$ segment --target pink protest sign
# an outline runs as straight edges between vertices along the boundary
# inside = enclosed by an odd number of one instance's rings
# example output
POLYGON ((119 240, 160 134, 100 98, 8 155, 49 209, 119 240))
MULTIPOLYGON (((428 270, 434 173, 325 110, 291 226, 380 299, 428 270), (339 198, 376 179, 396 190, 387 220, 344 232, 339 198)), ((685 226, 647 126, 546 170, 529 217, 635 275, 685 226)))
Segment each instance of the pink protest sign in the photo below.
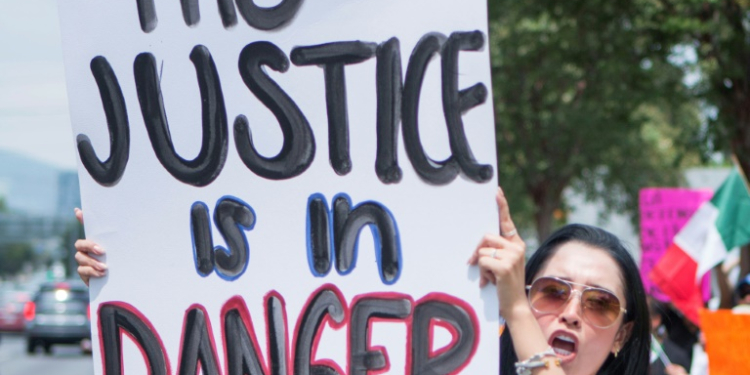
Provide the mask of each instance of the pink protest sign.
MULTIPOLYGON (((641 260, 640 273, 647 293, 662 301, 669 300, 648 277, 649 273, 663 255, 675 236, 686 223, 702 203, 711 199, 713 191, 705 189, 655 188, 641 189, 639 196, 640 221, 641 233, 640 239, 641 247, 641 260)), ((703 295, 706 300, 710 294, 710 285, 707 274, 703 281, 703 295)))

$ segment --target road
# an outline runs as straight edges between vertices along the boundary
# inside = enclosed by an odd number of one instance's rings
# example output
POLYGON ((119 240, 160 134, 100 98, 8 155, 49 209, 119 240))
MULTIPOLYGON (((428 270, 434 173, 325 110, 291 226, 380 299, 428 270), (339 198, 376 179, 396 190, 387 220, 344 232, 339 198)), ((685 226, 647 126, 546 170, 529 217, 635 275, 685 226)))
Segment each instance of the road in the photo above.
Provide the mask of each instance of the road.
POLYGON ((59 375, 94 375, 92 356, 82 354, 79 346, 59 345, 53 346, 51 355, 44 355, 41 349, 35 355, 28 355, 25 351, 25 340, 23 335, 2 333, 0 340, 0 375, 54 374, 59 375))

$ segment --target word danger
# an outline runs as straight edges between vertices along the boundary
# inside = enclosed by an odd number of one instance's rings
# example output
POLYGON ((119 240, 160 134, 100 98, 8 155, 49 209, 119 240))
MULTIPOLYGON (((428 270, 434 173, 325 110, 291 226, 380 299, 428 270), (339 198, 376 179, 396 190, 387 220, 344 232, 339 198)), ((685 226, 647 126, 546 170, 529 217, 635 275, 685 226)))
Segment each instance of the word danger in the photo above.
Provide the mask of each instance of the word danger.
MULTIPOLYGON (((303 308, 296 325, 290 351, 288 345, 287 314, 283 298, 276 292, 268 293, 264 300, 267 347, 267 361, 263 356, 256 335, 256 327, 242 297, 233 297, 225 303, 221 311, 220 327, 224 350, 225 372, 221 370, 211 322, 203 305, 193 305, 185 313, 176 375, 193 375, 199 372, 208 375, 318 375, 366 375, 374 371, 390 370, 390 362, 385 348, 371 345, 373 322, 403 322, 407 328, 406 365, 404 375, 438 375, 457 374, 471 361, 479 341, 478 320, 472 308, 463 301, 445 294, 433 293, 415 302, 410 296, 396 293, 375 293, 356 296, 349 307, 338 289, 331 285, 325 285, 312 294, 303 308), (347 371, 331 360, 319 360, 314 357, 325 324, 337 329, 347 328, 347 371), (437 326, 448 330, 452 336, 451 342, 444 348, 433 350, 433 334, 437 326)), ((141 351, 150 374, 157 375, 172 374, 170 362, 158 333, 148 319, 132 306, 121 302, 107 302, 99 306, 99 330, 104 371, 107 375, 119 375, 123 374, 122 335, 130 337, 141 351)))
MULTIPOLYGON (((293 48, 289 57, 275 44, 265 41, 250 43, 241 50, 238 63, 239 72, 246 86, 276 117, 283 136, 281 151, 275 156, 261 155, 255 148, 247 116, 240 114, 235 119, 233 129, 235 148, 245 166, 258 176, 272 180, 284 180, 299 176, 312 164, 316 150, 315 136, 306 116, 293 99, 263 70, 264 66, 279 72, 287 72, 291 63, 300 67, 321 67, 324 71, 326 105, 328 121, 328 148, 331 167, 339 175, 347 175, 352 168, 346 95, 345 66, 376 58, 377 128, 377 149, 375 172, 382 183, 398 183, 403 175, 397 159, 398 128, 400 122, 405 149, 412 166, 420 178, 431 185, 446 185, 462 173, 470 180, 481 183, 489 181, 493 176, 493 166, 478 163, 474 157, 464 130, 463 113, 485 102, 489 91, 481 82, 460 91, 458 84, 458 64, 460 51, 477 51, 484 46, 484 36, 480 31, 452 33, 449 37, 438 33, 428 33, 421 38, 412 51, 404 79, 402 75, 400 44, 396 37, 380 44, 358 41, 346 41, 293 48), (428 65, 437 55, 441 56, 442 108, 447 128, 451 156, 445 160, 434 160, 427 155, 420 140, 418 112, 423 82, 428 65)), ((211 184, 221 173, 228 153, 228 121, 220 77, 209 48, 197 44, 189 55, 196 72, 202 107, 202 137, 200 153, 190 161, 177 154, 171 138, 155 55, 141 52, 135 59, 133 68, 137 95, 144 123, 154 152, 161 165, 176 179, 186 184, 201 187, 211 184)), ((99 56, 92 59, 90 67, 99 89, 110 135, 110 155, 104 162, 98 158, 91 142, 85 134, 77 135, 77 147, 82 163, 93 179, 103 186, 115 186, 122 177, 128 163, 130 148, 130 132, 125 98, 115 73, 105 57, 99 56)))

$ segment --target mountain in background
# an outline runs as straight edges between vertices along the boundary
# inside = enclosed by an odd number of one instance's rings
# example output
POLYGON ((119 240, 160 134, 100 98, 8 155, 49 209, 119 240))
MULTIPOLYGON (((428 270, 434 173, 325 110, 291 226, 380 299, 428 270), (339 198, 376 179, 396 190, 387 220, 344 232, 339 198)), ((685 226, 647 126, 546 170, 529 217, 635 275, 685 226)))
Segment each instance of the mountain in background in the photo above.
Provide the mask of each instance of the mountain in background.
POLYGON ((43 217, 73 217, 73 207, 80 207, 80 195, 77 171, 68 169, 64 169, 18 154, 0 149, 0 196, 4 200, 5 206, 12 213, 43 217))

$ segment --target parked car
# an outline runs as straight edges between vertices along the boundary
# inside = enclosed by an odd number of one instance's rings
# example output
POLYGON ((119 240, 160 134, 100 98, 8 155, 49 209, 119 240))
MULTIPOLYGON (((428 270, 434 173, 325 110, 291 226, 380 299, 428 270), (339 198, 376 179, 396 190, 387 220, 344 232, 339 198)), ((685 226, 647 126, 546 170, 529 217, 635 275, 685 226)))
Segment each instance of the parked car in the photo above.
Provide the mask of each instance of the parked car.
POLYGON ((89 296, 87 287, 81 281, 67 281, 42 284, 33 299, 27 303, 24 309, 24 314, 26 321, 27 353, 35 353, 37 346, 41 346, 47 354, 51 353, 52 344, 79 344, 85 352, 89 348, 91 335, 90 328, 89 296))
POLYGON ((31 293, 27 291, 15 290, 3 290, 0 294, 0 331, 17 332, 22 332, 25 327, 25 322, 23 313, 24 305, 31 299, 31 293))

